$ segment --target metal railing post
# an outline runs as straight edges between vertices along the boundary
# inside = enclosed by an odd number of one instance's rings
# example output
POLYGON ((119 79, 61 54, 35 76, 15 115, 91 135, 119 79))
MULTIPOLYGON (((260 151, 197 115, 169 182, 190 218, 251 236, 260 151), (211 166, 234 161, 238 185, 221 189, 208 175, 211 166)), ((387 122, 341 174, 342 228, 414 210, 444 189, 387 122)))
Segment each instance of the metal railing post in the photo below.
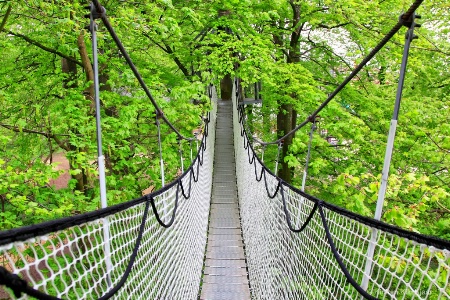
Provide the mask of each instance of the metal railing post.
MULTIPOLYGON (((102 145, 101 119, 100 108, 100 102, 99 97, 100 93, 99 88, 98 56, 97 37, 96 33, 97 27, 95 20, 100 12, 97 11, 95 6, 91 2, 90 21, 90 28, 92 40, 93 69, 94 73, 95 104, 96 110, 96 125, 97 141, 98 161, 101 208, 107 208, 106 184, 105 167, 105 157, 103 156, 102 145)), ((104 248, 106 265, 107 274, 106 276, 109 288, 112 286, 111 275, 112 266, 111 259, 110 237, 109 222, 108 217, 104 217, 103 222, 104 248)))
MULTIPOLYGON (((381 218, 383 206, 388 183, 389 171, 392 155, 400 106, 404 83, 410 45, 413 40, 417 38, 414 34, 414 28, 421 26, 415 23, 415 18, 421 18, 413 13, 410 19, 403 24, 409 27, 406 36, 400 72, 397 91, 396 98, 392 120, 391 120, 383 167, 382 176, 374 218, 379 221, 381 218)), ((372 229, 371 238, 370 240, 366 258, 366 263, 361 287, 365 290, 367 290, 373 263, 373 258, 375 251, 376 242, 378 235, 378 229, 372 229)))

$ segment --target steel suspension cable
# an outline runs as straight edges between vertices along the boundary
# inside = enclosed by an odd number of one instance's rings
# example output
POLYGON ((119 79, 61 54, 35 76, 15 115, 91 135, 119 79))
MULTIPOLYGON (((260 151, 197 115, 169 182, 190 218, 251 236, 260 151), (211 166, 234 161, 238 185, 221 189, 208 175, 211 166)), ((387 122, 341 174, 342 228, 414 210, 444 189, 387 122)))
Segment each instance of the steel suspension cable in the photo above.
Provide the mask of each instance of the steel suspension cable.
POLYGON ((363 68, 387 43, 402 27, 411 18, 413 14, 421 4, 422 4, 424 0, 416 0, 405 13, 401 16, 396 24, 385 36, 378 44, 345 79, 328 97, 322 104, 301 123, 289 132, 282 137, 272 142, 267 142, 255 141, 263 145, 278 144, 288 137, 292 135, 307 124, 313 121, 318 114, 331 102, 334 98, 363 68))
POLYGON ((159 107, 139 72, 132 61, 128 53, 124 47, 121 41, 115 32, 106 15, 106 9, 102 6, 98 0, 93 0, 93 3, 96 9, 98 16, 102 20, 104 24, 126 61, 138 81, 140 85, 155 108, 157 112, 168 126, 176 133, 179 138, 190 141, 195 139, 194 137, 190 138, 186 137, 179 132, 175 127, 167 118, 164 114, 160 107, 159 107))

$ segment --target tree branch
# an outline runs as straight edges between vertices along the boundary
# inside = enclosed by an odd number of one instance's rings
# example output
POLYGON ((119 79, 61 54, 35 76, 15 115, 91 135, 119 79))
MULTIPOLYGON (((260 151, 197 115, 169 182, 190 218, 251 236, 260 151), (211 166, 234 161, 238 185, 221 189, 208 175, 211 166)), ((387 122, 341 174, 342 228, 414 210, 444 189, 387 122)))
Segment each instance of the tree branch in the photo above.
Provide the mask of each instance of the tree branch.
POLYGON ((12 9, 12 5, 10 4, 7 9, 6 13, 3 18, 2 23, 0 25, 0 32, 3 31, 3 30, 10 15, 12 9))
POLYGON ((23 128, 21 129, 17 127, 11 125, 5 124, 0 124, 0 126, 12 131, 16 132, 20 132, 36 134, 44 136, 48 138, 52 138, 61 148, 67 151, 70 151, 69 147, 66 142, 61 141, 58 137, 59 136, 65 136, 69 137, 71 135, 67 134, 56 134, 27 129, 23 128))
POLYGON ((436 146, 439 150, 447 153, 450 153, 450 150, 447 150, 443 148, 434 140, 433 139, 429 133, 426 133, 426 135, 436 146))
POLYGON ((174 61, 182 72, 186 77, 190 77, 190 75, 188 69, 187 69, 176 55, 174 55, 174 52, 171 47, 164 42, 161 42, 165 45, 163 46, 157 42, 152 38, 151 38, 149 34, 145 32, 143 32, 143 35, 146 37, 157 46, 162 50, 168 54, 173 55, 173 59, 174 61))
MULTIPOLYGON (((68 137, 72 135, 68 134, 55 134, 44 132, 37 131, 29 129, 21 128, 23 129, 18 128, 18 127, 7 124, 0 123, 0 126, 13 131, 16 132, 35 133, 33 134, 43 135, 43 136, 52 138, 55 136, 66 136, 68 137)), ((81 136, 80 134, 79 136, 81 136)))
POLYGON ((347 25, 351 24, 350 22, 346 22, 346 23, 337 24, 337 25, 330 26, 323 24, 319 24, 318 27, 321 28, 328 29, 332 29, 346 26, 347 25))
POLYGON ((167 54, 169 54, 173 55, 173 61, 174 60, 178 67, 178 69, 179 67, 182 73, 183 71, 184 76, 189 77, 189 72, 188 70, 183 64, 178 57, 178 56, 172 54, 174 54, 174 52, 171 47, 164 42, 163 42, 166 47, 167 51, 167 54))
POLYGON ((35 46, 47 52, 55 54, 72 62, 82 67, 83 67, 83 64, 77 60, 63 53, 45 46, 38 42, 24 35, 10 31, 5 30, 3 29, 2 31, 7 33, 8 34, 18 37, 35 46))

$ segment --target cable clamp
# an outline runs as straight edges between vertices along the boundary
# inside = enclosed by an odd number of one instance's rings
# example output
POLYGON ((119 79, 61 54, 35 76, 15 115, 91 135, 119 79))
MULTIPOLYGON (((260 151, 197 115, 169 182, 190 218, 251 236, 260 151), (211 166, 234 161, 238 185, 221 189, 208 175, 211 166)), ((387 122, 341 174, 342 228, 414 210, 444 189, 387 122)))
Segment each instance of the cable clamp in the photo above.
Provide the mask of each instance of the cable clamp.
POLYGON ((160 110, 156 110, 155 113, 155 115, 157 119, 161 119, 164 115, 164 113, 160 110))
POLYGON ((316 118, 319 116, 315 115, 309 115, 311 116, 307 116, 309 117, 307 118, 310 123, 315 123, 316 118))
POLYGON ((414 27, 421 27, 421 24, 419 24, 415 23, 415 19, 420 19, 421 17, 421 15, 418 15, 414 13, 410 15, 408 19, 405 19, 405 14, 400 15, 399 19, 402 23, 402 25, 407 27, 410 28, 414 22, 414 27))
POLYGON ((90 18, 92 13, 93 19, 98 19, 106 17, 106 10, 102 5, 101 7, 101 11, 98 11, 94 5, 93 9, 90 7, 86 7, 86 9, 90 9, 91 11, 91 13, 84 16, 86 18, 90 18))

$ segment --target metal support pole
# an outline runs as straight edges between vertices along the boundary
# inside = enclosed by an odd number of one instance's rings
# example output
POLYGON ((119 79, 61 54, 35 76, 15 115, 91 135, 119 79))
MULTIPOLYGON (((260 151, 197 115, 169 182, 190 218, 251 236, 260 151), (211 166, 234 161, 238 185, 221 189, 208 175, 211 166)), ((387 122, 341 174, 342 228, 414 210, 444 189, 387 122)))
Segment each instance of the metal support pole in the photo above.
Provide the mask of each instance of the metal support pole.
MULTIPOLYGON (((96 34, 97 26, 95 22, 98 13, 94 5, 91 2, 90 21, 90 28, 92 39, 92 49, 93 61, 94 81, 96 114, 97 151, 98 149, 98 163, 99 173, 100 191, 101 207, 106 209, 107 205, 106 187, 105 164, 105 158, 102 151, 102 138, 101 125, 100 102, 99 97, 100 93, 99 88, 98 57, 97 38, 96 34)), ((112 287, 111 274, 112 267, 111 258, 110 239, 109 222, 108 218, 106 216, 103 220, 104 247, 107 273, 107 282, 109 287, 112 287)))
POLYGON ((164 163, 162 155, 161 135, 160 130, 160 124, 157 115, 156 120, 157 130, 158 136, 158 140, 160 156, 160 165, 161 177, 162 187, 166 186, 165 185, 165 176, 164 167, 164 163))
POLYGON ((264 156, 266 147, 264 144, 262 147, 261 160, 261 162, 265 163, 264 162, 264 156))
MULTIPOLYGON (((316 129, 316 119, 315 116, 312 122, 309 138, 308 149, 305 164, 305 169, 304 167, 302 182, 301 189, 304 193, 306 183, 308 168, 311 155, 311 151, 312 143, 314 132, 316 129)), ((301 212, 304 201, 304 199, 301 195, 298 208, 299 209, 299 213, 301 212)), ((297 225, 299 225, 300 219, 300 215, 297 220, 297 225)))
POLYGON ((275 171, 274 173, 277 177, 278 175, 278 170, 279 158, 281 149, 283 145, 283 144, 281 141, 278 145, 278 148, 276 161, 275 166, 275 171))
POLYGON ((184 172, 184 166, 183 157, 183 153, 181 141, 179 138, 179 151, 180 155, 181 169, 182 175, 184 172))
MULTIPOLYGON (((415 23, 415 18, 420 18, 420 16, 416 16, 414 12, 409 21, 405 22, 404 25, 409 27, 406 36, 402 60, 394 109, 393 116, 391 121, 385 155, 381 181, 374 219, 380 220, 384 203, 388 182, 389 171, 392 155, 400 106, 406 70, 410 45, 413 40, 417 38, 414 34, 414 27, 420 27, 420 25, 415 23)), ((372 268, 373 260, 378 233, 378 229, 372 229, 371 239, 369 245, 367 253, 367 259, 365 267, 364 274, 361 286, 364 290, 367 290, 372 268)))
MULTIPOLYGON (((158 116, 158 111, 156 111, 156 123, 155 121, 157 128, 158 140, 160 156, 160 162, 161 182, 163 188, 165 185, 165 180, 164 163, 162 153, 162 145, 160 127, 160 123, 158 119, 159 115, 158 116)), ((166 198, 163 193, 163 211, 164 217, 167 216, 168 212, 168 204, 166 200, 166 198)))
POLYGON ((316 119, 314 118, 311 128, 309 136, 309 141, 307 154, 303 176, 302 182, 301 191, 304 191, 306 182, 308 168, 311 155, 311 149, 313 137, 314 132, 316 128, 316 119))

